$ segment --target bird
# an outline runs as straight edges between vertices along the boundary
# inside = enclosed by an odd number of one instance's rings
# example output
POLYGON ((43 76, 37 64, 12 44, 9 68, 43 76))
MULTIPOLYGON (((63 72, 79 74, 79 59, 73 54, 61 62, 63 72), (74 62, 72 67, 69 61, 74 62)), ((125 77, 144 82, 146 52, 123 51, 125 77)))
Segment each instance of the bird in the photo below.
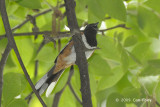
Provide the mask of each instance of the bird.
MULTIPOLYGON (((38 81, 35 85, 35 88, 39 93, 41 96, 46 90, 46 97, 48 97, 51 93, 55 86, 62 73, 63 73, 65 69, 75 64, 76 60, 76 54, 74 45, 74 41, 71 39, 65 47, 61 50, 59 54, 56 58, 54 62, 54 66, 38 81)), ((98 28, 98 22, 96 23, 88 24, 85 28, 82 34, 81 35, 82 40, 86 49, 89 49, 85 51, 85 55, 87 59, 90 58, 94 51, 97 47, 97 41, 96 37, 98 28)))

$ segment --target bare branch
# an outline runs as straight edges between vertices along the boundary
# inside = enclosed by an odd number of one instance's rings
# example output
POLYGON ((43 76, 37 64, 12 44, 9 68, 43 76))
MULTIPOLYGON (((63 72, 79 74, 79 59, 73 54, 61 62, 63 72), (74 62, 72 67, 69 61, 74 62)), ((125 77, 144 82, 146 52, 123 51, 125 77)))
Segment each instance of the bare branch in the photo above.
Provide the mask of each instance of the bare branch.
POLYGON ((69 76, 67 82, 63 88, 62 90, 55 94, 53 101, 53 103, 52 107, 58 107, 58 105, 61 95, 66 87, 67 85, 68 84, 69 84, 72 76, 74 72, 74 70, 73 66, 71 66, 69 76))
POLYGON ((62 94, 65 88, 65 86, 62 90, 56 93, 53 100, 53 104, 52 107, 58 107, 59 101, 62 94))
MULTIPOLYGON (((44 31, 40 32, 33 32, 19 33, 13 33, 13 36, 32 36, 39 35, 43 35, 47 36, 47 35, 51 35, 51 31, 44 31)), ((54 40, 59 39, 66 37, 72 37, 73 35, 74 34, 70 34, 67 30, 66 32, 59 32, 58 35, 59 36, 51 37, 50 38, 56 39, 54 40)), ((7 37, 6 36, 6 35, 0 35, 0 40, 7 37)), ((48 36, 48 37, 49 37, 50 36, 48 36)))
MULTIPOLYGON (((29 18, 25 20, 20 24, 18 25, 13 28, 12 27, 12 31, 13 31, 20 28, 29 21, 32 19, 29 18)), ((33 16, 33 18, 35 18, 39 16, 47 13, 51 11, 52 11, 52 9, 48 9, 44 11, 33 16)))
MULTIPOLYGON (((39 32, 31 32, 17 33, 13 33, 14 36, 29 36, 42 35, 40 34, 47 35, 51 35, 52 33, 52 31, 43 31, 39 32)), ((74 35, 69 32, 71 31, 65 31, 63 32, 58 32, 57 36, 51 38, 56 39, 60 39, 66 37, 71 37, 74 35)), ((126 27, 125 24, 121 24, 105 29, 98 30, 98 32, 105 32, 109 30, 112 30, 118 28, 123 28, 128 30, 132 28, 130 28, 126 27)), ((4 35, 0 35, 0 40, 6 37, 5 33, 4 35)), ((84 30, 81 30, 82 33, 84 30)))
POLYGON ((107 20, 112 18, 109 16, 107 17, 105 17, 104 20, 107 20))
POLYGON ((6 37, 7 35, 9 45, 12 46, 12 47, 14 50, 21 66, 26 77, 29 83, 37 97, 43 106, 43 107, 47 107, 45 103, 43 101, 39 94, 35 88, 30 78, 24 65, 18 50, 14 39, 12 33, 8 18, 8 16, 6 10, 5 4, 5 0, 0 0, 0 10, 4 26, 6 33, 6 37))
POLYGON ((159 107, 160 107, 160 103, 157 101, 156 100, 156 105, 159 107))
POLYGON ((78 65, 80 74, 81 84, 82 101, 83 107, 92 107, 92 103, 91 96, 90 86, 88 70, 88 64, 86 59, 85 52, 84 44, 82 42, 81 34, 79 29, 76 17, 75 10, 75 1, 73 0, 63 0, 65 1, 66 11, 67 15, 68 25, 71 31, 71 33, 72 33, 76 34, 71 38, 73 38, 74 44, 76 55, 76 64, 78 65))
POLYGON ((72 83, 68 83, 68 85, 73 94, 79 103, 82 104, 82 102, 78 97, 75 92, 71 84, 72 83))
POLYGON ((2 53, 2 57, 0 63, 0 107, 1 107, 1 99, 2 95, 3 81, 3 70, 7 60, 9 54, 12 48, 8 45, 10 44, 7 44, 7 46, 3 54, 2 53))
POLYGON ((120 24, 106 29, 99 30, 97 31, 102 32, 110 30, 117 28, 118 28, 122 27, 120 28, 131 29, 125 26, 127 25, 123 24, 120 24))
MULTIPOLYGON (((20 24, 16 26, 13 28, 12 27, 12 31, 13 31, 20 28, 29 21, 32 19, 27 19, 25 20, 20 24)), ((45 14, 52 11, 52 9, 48 9, 44 11, 35 15, 33 15, 33 18, 35 18, 45 14)), ((59 8, 64 7, 64 4, 61 4, 59 7, 59 8)))

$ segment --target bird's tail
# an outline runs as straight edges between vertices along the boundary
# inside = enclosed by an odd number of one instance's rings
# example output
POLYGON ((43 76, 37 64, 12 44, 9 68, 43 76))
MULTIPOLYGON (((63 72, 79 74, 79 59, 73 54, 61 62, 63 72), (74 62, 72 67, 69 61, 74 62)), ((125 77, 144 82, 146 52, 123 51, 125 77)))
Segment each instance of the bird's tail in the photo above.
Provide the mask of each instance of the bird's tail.
POLYGON ((38 91, 40 95, 44 93, 47 88, 46 95, 48 97, 54 88, 57 82, 64 70, 62 70, 55 74, 53 74, 53 72, 55 68, 55 67, 56 66, 52 67, 50 71, 48 72, 36 83, 35 87, 37 91, 38 91))

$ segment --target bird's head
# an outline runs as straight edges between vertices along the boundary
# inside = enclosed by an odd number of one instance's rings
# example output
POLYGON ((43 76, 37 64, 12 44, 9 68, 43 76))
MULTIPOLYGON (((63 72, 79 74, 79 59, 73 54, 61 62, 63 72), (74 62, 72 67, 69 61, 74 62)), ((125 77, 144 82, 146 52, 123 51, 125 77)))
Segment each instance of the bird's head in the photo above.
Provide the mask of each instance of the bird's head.
POLYGON ((98 24, 99 22, 96 23, 88 24, 85 29, 84 32, 85 33, 86 32, 87 33, 88 32, 93 33, 97 33, 98 28, 98 24))
POLYGON ((97 46, 97 42, 96 38, 98 27, 98 22, 96 23, 88 24, 84 30, 84 34, 88 43, 89 44, 91 45, 89 46, 97 46))

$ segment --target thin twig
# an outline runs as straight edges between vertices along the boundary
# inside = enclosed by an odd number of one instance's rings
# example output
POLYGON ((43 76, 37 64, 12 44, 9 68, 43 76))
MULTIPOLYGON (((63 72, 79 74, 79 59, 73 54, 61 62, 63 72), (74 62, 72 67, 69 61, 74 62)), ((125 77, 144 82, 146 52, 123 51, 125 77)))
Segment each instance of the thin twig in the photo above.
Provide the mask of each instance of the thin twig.
POLYGON ((102 32, 110 30, 117 28, 118 28, 122 27, 120 28, 131 29, 125 26, 127 25, 123 24, 120 24, 106 29, 99 30, 97 31, 102 32))
POLYGON ((157 100, 156 102, 157 106, 160 107, 160 104, 157 100))
POLYGON ((62 94, 65 88, 65 86, 62 90, 56 93, 53 100, 53 104, 52 107, 58 107, 59 101, 62 94))
POLYGON ((43 107, 47 107, 45 103, 44 102, 35 88, 30 78, 30 76, 29 76, 27 71, 22 60, 17 47, 13 36, 12 33, 8 18, 8 16, 6 10, 5 4, 5 0, 0 0, 0 10, 4 26, 6 33, 6 37, 7 35, 9 45, 12 46, 12 47, 14 50, 19 62, 26 77, 29 83, 37 97, 43 106, 43 107))
POLYGON ((68 83, 68 85, 71 91, 79 103, 82 104, 82 102, 78 97, 75 92, 71 84, 72 83, 68 83))
MULTIPOLYGON (((36 78, 38 74, 38 69, 39 61, 37 59, 35 62, 35 69, 34 78, 36 78)), ((45 40, 44 38, 40 45, 36 53, 38 56, 38 54, 42 48, 46 43, 45 44, 45 40)))
POLYGON ((35 67, 34 78, 36 78, 38 74, 38 69, 39 61, 37 60, 35 60, 35 67))
MULTIPOLYGON (((15 30, 20 28, 29 21, 32 19, 27 19, 25 20, 20 24, 16 26, 13 28, 12 27, 12 31, 16 31, 15 30)), ((44 11, 35 15, 33 15, 33 18, 35 18, 47 13, 52 11, 52 9, 48 9, 44 11)), ((64 4, 61 4, 59 7, 62 8, 60 7, 64 7, 64 4)))
MULTIPOLYGON (((31 32, 17 33, 13 33, 14 36, 28 36, 41 35, 41 34, 46 35, 51 35, 52 33, 52 31, 43 31, 39 32, 31 32)), ((71 32, 69 31, 65 31, 63 32, 58 32, 57 36, 58 35, 59 36, 53 37, 51 38, 55 39, 60 39, 66 37, 71 37, 74 35, 69 33, 71 32)), ((127 27, 126 28, 125 24, 121 24, 105 29, 98 30, 98 32, 103 32, 114 29, 118 28, 131 29, 127 27)), ((6 37, 5 33, 4 35, 0 35, 0 40, 6 37)), ((81 30, 82 33, 84 30, 81 30)))
MULTIPOLYGON (((13 36, 32 36, 39 35, 43 35, 48 36, 46 35, 51 35, 51 31, 44 31, 40 32, 34 32, 20 33, 13 33, 13 36)), ((57 35, 59 36, 52 37, 50 38, 56 39, 60 39, 66 37, 71 37, 74 35, 67 32, 61 32, 57 35)), ((6 38, 6 36, 4 35, 0 35, 0 40, 4 38, 6 38)))
POLYGON ((112 18, 109 16, 107 17, 105 17, 104 20, 107 20, 112 18))
POLYGON ((3 54, 2 53, 2 57, 0 63, 0 107, 1 107, 1 101, 2 95, 3 81, 3 73, 4 67, 6 63, 8 56, 11 50, 11 47, 9 45, 8 43, 3 54))
MULTIPOLYGON (((13 28, 12 27, 12 31, 16 31, 15 30, 20 28, 29 21, 32 19, 29 18, 25 20, 20 24, 18 25, 13 28)), ((33 18, 35 18, 39 16, 47 13, 51 11, 52 11, 52 9, 48 9, 44 11, 35 15, 33 15, 33 18)))
POLYGON ((65 85, 62 90, 55 94, 53 101, 53 103, 52 107, 58 107, 58 105, 61 95, 66 87, 70 82, 72 76, 74 72, 74 68, 75 67, 71 66, 69 76, 67 81, 65 85))

